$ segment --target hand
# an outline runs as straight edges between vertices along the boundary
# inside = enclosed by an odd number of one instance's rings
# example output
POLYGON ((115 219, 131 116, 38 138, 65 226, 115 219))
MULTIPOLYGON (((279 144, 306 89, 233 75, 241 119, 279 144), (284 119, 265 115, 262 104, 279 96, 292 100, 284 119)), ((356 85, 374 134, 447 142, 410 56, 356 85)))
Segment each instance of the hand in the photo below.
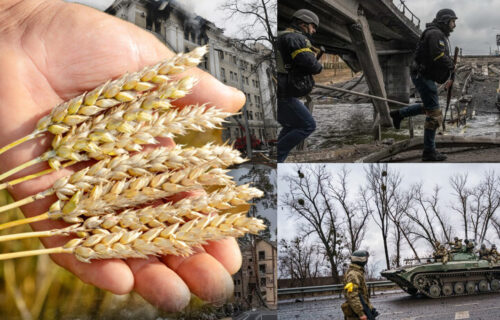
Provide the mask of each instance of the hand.
MULTIPOLYGON (((65 3, 59 0, 3 0, 0 5, 0 108, 0 147, 31 132, 39 119, 59 103, 93 88, 111 78, 115 78, 129 71, 138 71, 145 66, 153 64, 173 54, 151 34, 129 23, 85 6, 65 3)), ((89 264, 78 261, 72 255, 64 254, 53 255, 52 259, 58 264, 72 272, 83 281, 117 294, 126 294, 132 290, 136 291, 152 304, 168 311, 181 310, 189 303, 191 292, 206 301, 222 301, 232 295, 233 283, 231 275, 239 269, 241 264, 241 253, 233 238, 208 244, 189 257, 164 256, 160 258, 94 261, 89 264)), ((191 95, 175 102, 180 106, 197 102, 214 104, 227 111, 235 112, 242 107, 245 98, 241 92, 224 85, 208 74, 198 69, 186 72, 195 75, 200 81, 191 95)), ((50 139, 44 138, 25 143, 0 156, 0 167, 3 172, 43 153, 50 144, 50 139)), ((16 200, 50 187, 57 177, 76 171, 69 168, 16 186, 10 191, 16 200)), ((51 197, 22 207, 25 216, 33 216, 45 212, 55 199, 51 197)), ((46 230, 65 226, 62 221, 43 221, 31 225, 36 230, 46 230)), ((42 239, 46 247, 62 246, 68 239, 63 237, 42 239)), ((46 169, 48 165, 44 164, 23 171, 21 175, 46 169)), ((163 144, 173 144, 172 140, 164 140, 163 144)))
POLYGON ((367 316, 365 315, 364 315, 360 317, 360 320, 368 320, 367 316))
POLYGON ((454 81, 450 79, 448 80, 444 83, 444 88, 446 91, 450 89, 453 84, 454 81))

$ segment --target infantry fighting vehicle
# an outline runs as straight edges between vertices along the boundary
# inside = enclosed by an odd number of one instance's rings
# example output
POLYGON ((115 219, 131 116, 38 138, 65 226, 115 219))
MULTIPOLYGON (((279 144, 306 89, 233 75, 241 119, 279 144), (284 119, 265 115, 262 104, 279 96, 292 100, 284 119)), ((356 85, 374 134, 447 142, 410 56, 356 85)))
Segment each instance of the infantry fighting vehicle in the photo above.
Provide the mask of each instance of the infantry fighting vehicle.
POLYGON ((435 261, 428 258, 426 263, 408 264, 399 268, 383 271, 382 276, 394 282, 408 293, 413 295, 422 294, 432 298, 440 298, 444 297, 470 295, 488 292, 500 292, 500 262, 493 264, 486 260, 481 260, 473 253, 450 253, 450 259, 445 265, 440 261, 435 261))

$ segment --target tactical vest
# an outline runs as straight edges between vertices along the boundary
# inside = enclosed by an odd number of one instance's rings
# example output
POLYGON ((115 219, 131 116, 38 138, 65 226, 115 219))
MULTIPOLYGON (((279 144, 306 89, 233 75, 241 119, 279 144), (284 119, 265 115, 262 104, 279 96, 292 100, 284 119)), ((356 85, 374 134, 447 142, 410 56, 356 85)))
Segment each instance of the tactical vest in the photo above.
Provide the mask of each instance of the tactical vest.
MULTIPOLYGON (((306 48, 302 48, 291 53, 289 59, 284 59, 281 52, 280 48, 278 48, 276 58, 277 68, 277 72, 280 73, 288 73, 288 71, 292 66, 291 62, 294 57, 298 54, 305 51, 311 50, 312 46, 311 42, 307 38, 305 39, 306 43, 306 48)), ((301 32, 295 29, 291 28, 288 28, 283 31, 278 32, 278 38, 286 34, 293 33, 302 34, 301 32)))

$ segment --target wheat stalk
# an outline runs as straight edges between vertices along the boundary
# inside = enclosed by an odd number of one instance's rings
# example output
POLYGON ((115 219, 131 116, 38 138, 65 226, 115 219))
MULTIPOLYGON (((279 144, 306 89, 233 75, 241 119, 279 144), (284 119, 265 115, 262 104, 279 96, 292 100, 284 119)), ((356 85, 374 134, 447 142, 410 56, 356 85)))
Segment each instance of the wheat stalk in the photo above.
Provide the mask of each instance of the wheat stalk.
POLYGON ((87 216, 110 213, 122 208, 131 207, 168 197, 180 192, 198 189, 203 191, 202 186, 219 185, 228 185, 233 184, 232 178, 226 175, 227 170, 217 168, 209 169, 210 165, 206 165, 183 169, 183 170, 167 172, 155 175, 149 175, 116 181, 112 181, 94 186, 90 192, 77 191, 68 201, 59 199, 51 205, 48 212, 36 216, 0 224, 0 230, 47 219, 62 219, 69 223, 79 223, 83 221, 82 215, 87 216))
MULTIPOLYGON (((209 241, 217 240, 227 237, 238 237, 248 233, 256 233, 265 228, 261 220, 247 217, 243 214, 231 214, 227 213, 222 215, 212 215, 194 219, 183 224, 177 223, 149 229, 145 231, 123 229, 116 232, 110 232, 105 229, 96 229, 94 234, 82 230, 80 234, 83 238, 75 238, 70 240, 62 247, 2 254, 0 254, 0 260, 43 254, 62 253, 74 254, 77 259, 84 262, 89 262, 93 259, 106 259, 117 258, 121 259, 132 258, 145 258, 150 255, 165 255, 169 254, 186 256, 192 254, 194 246, 205 244, 209 241)), ((77 231, 80 226, 65 231, 69 233, 77 231)))
POLYGON ((147 67, 141 71, 124 75, 116 80, 106 82, 93 90, 87 93, 82 94, 53 108, 50 114, 40 119, 36 126, 34 131, 28 135, 0 148, 0 154, 22 143, 40 136, 46 131, 53 132, 61 132, 61 124, 70 124, 75 125, 86 121, 91 117, 99 114, 108 109, 121 103, 134 101, 142 95, 150 91, 167 82, 170 76, 180 73, 199 64, 202 58, 207 53, 207 46, 199 47, 188 53, 184 54, 179 54, 173 58, 168 59, 153 66, 147 67))
POLYGON ((168 98, 183 96, 191 89, 195 82, 192 77, 187 77, 172 85, 168 85, 164 87, 150 98, 144 97, 138 101, 113 108, 110 112, 99 115, 87 122, 81 124, 77 127, 73 126, 71 130, 64 135, 60 134, 56 135, 52 142, 53 148, 42 155, 31 160, 0 175, 0 181, 11 175, 35 164, 48 161, 52 169, 59 169, 62 161, 66 160, 79 161, 87 160, 90 158, 101 159, 107 156, 142 150, 140 145, 156 143, 155 137, 171 137, 176 134, 183 134, 188 130, 202 131, 218 127, 230 113, 221 111, 213 107, 209 108, 205 106, 194 106, 186 107, 181 110, 175 109, 170 110, 170 103, 164 99, 168 98))
POLYGON ((36 194, 25 198, 16 202, 0 207, 0 212, 10 210, 46 197, 53 194, 57 195, 58 199, 63 200, 67 200, 72 197, 78 192, 89 192, 97 185, 106 183, 110 181, 117 181, 133 177, 137 177, 171 171, 182 168, 185 168, 207 164, 212 167, 226 167, 235 164, 239 164, 245 161, 240 155, 238 151, 224 145, 214 145, 210 143, 200 148, 183 148, 179 145, 172 148, 160 147, 146 153, 139 153, 132 155, 127 154, 113 158, 109 158, 102 160, 91 166, 74 173, 69 176, 63 177, 55 181, 52 187, 36 194))
POLYGON ((83 237, 83 233, 106 230, 110 232, 114 232, 123 231, 123 229, 145 231, 154 228, 177 223, 183 224, 190 220, 195 219, 202 218, 207 215, 211 215, 239 205, 246 204, 250 200, 257 197, 262 197, 263 193, 259 190, 245 185, 239 186, 227 186, 223 188, 207 194, 206 193, 195 196, 182 199, 174 203, 170 202, 156 206, 150 206, 139 209, 127 209, 117 214, 112 213, 108 214, 88 217, 80 224, 75 224, 63 229, 57 229, 46 231, 22 233, 0 236, 0 242, 14 240, 37 237, 48 237, 58 235, 67 235, 71 233, 77 234, 83 237))

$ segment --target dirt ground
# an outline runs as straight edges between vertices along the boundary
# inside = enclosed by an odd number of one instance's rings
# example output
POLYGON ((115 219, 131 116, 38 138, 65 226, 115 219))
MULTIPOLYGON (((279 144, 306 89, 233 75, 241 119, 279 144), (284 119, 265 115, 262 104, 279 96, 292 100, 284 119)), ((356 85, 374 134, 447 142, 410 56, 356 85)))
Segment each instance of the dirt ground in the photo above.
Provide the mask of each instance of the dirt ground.
MULTIPOLYGON (((321 162, 344 163, 352 163, 370 154, 381 150, 381 144, 373 143, 369 144, 362 144, 342 147, 337 149, 299 152, 291 155, 287 158, 287 162, 321 162)), ((447 163, 485 162, 498 162, 500 159, 500 147, 488 148, 466 148, 462 147, 446 148, 438 148, 438 150, 448 156, 447 163)), ((380 162, 420 162, 422 150, 410 150, 385 159, 380 162)))
POLYGON ((316 83, 325 85, 348 81, 355 77, 357 74, 353 73, 350 69, 340 69, 342 70, 334 69, 325 69, 319 74, 314 76, 315 81, 316 83))

